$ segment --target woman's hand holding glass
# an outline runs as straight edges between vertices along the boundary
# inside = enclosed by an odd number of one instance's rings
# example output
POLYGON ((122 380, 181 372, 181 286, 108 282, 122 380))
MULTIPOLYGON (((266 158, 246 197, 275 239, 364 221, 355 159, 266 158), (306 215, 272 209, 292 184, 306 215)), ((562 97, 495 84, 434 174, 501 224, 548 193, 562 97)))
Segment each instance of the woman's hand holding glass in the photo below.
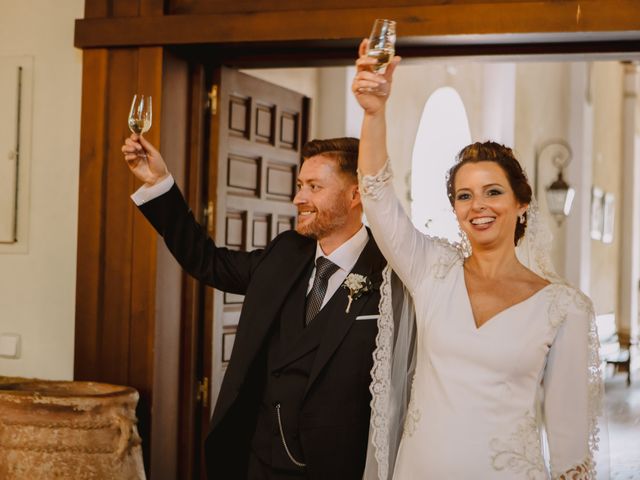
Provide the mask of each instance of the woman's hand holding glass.
POLYGON ((387 66, 384 73, 376 73, 375 70, 379 63, 377 59, 368 55, 368 39, 363 39, 359 47, 359 57, 356 62, 356 67, 357 71, 352 84, 352 91, 358 102, 367 114, 377 113, 384 105, 390 93, 393 73, 400 60, 400 56, 395 56, 387 66))

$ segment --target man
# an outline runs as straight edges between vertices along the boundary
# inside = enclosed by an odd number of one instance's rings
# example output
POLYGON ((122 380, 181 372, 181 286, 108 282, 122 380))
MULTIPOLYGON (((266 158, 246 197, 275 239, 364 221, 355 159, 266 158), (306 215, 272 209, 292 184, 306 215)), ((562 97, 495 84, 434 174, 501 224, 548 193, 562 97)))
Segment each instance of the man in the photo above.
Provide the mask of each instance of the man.
POLYGON ((294 202, 298 210, 296 230, 280 234, 263 250, 240 252, 217 247, 197 223, 173 181, 159 152, 143 138, 133 135, 121 147, 130 169, 145 185, 131 197, 165 241, 169 249, 187 272, 216 289, 245 295, 234 347, 215 408, 205 450, 209 479, 361 479, 364 468, 370 415, 370 373, 376 334, 381 275, 386 262, 361 220, 362 209, 356 174, 358 139, 311 140, 303 148, 303 157, 294 202), (345 279, 351 288, 344 288, 345 279))

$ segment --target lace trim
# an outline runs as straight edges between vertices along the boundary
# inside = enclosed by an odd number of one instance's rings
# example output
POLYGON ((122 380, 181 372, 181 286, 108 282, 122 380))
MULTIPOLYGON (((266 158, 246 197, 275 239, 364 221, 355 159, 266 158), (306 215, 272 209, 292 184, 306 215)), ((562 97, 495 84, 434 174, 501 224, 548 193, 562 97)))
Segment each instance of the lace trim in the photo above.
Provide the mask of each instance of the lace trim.
POLYGON ((554 476, 552 480, 595 480, 596 477, 594 475, 595 466, 591 460, 587 458, 587 460, 580 464, 573 467, 569 470, 565 472, 558 476, 554 476))
MULTIPOLYGON (((588 404, 589 426, 589 457, 586 463, 589 470, 589 478, 596 479, 597 473, 595 457, 598 450, 599 436, 600 430, 598 424, 598 417, 602 415, 604 391, 604 385, 599 354, 600 344, 595 319, 595 315, 591 301, 585 297, 588 303, 588 309, 590 316, 589 334, 588 343, 589 347, 588 382, 588 389, 589 395, 588 404)), ((579 479, 582 477, 574 477, 579 479)))
POLYGON ((491 455, 491 463, 493 468, 498 471, 507 470, 525 474, 528 480, 534 480, 539 479, 544 472, 545 466, 541 451, 540 438, 536 420, 532 414, 527 412, 522 420, 517 426, 515 431, 505 440, 495 438, 491 440, 490 446, 494 453, 491 455))
POLYGON ((429 270, 432 276, 437 279, 442 279, 446 277, 453 266, 457 264, 463 265, 462 264, 465 258, 465 253, 461 243, 453 243, 447 239, 443 238, 426 235, 431 242, 440 247, 437 256, 437 260, 431 265, 429 270))
POLYGON ((393 178, 393 174, 389 159, 388 157, 383 167, 374 175, 362 175, 359 169, 358 172, 359 188, 360 194, 364 197, 368 197, 376 199, 380 198, 383 187, 393 178))
POLYGON ((372 381, 369 388, 372 395, 371 406, 371 426, 372 430, 371 441, 374 448, 374 454, 378 467, 378 480, 384 480, 388 479, 389 461, 389 418, 387 413, 390 407, 390 382, 392 363, 392 345, 394 334, 394 328, 391 295, 391 270, 388 265, 383 272, 383 280, 380 290, 381 297, 379 310, 380 314, 378 321, 378 333, 376 337, 376 348, 373 354, 374 362, 371 372, 372 381))
POLYGON ((557 328, 566 320, 569 308, 573 305, 579 310, 589 315, 588 347, 589 351, 588 367, 588 402, 589 434, 588 442, 589 450, 589 456, 586 461, 574 468, 579 470, 573 473, 573 469, 556 478, 581 480, 590 478, 595 479, 597 475, 595 456, 598 448, 600 430, 598 424, 598 417, 602 414, 604 389, 599 352, 600 344, 598 336, 593 305, 590 299, 579 290, 564 282, 559 284, 549 305, 549 319, 552 327, 557 328), (580 475, 585 468, 589 470, 582 476, 575 476, 576 474, 580 475), (573 475, 564 477, 562 475, 573 475))
POLYGON ((404 426, 403 437, 411 437, 415 432, 417 425, 421 418, 421 411, 416 404, 418 403, 415 397, 413 384, 415 381, 415 376, 414 376, 411 389, 410 395, 410 399, 407 412, 404 426))

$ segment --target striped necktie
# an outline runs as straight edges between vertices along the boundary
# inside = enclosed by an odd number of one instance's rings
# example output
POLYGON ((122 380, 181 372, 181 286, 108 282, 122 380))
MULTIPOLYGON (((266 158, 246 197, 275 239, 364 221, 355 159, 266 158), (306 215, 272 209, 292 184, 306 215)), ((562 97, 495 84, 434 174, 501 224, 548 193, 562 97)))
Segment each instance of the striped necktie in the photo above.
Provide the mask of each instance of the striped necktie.
POLYGON ((339 268, 336 264, 324 257, 318 257, 316 261, 316 272, 313 285, 307 297, 306 306, 305 325, 309 325, 312 320, 313 320, 320 310, 326 293, 329 279, 339 268))

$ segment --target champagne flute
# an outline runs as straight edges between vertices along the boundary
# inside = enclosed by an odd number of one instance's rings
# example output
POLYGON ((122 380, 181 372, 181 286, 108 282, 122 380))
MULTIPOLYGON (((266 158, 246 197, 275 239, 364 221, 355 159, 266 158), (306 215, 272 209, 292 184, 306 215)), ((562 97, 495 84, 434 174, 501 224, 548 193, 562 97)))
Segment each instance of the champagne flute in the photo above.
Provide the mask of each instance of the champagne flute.
POLYGON ((396 21, 385 19, 376 19, 373 26, 369 39, 367 52, 367 56, 376 59, 377 63, 373 67, 373 71, 377 73, 384 73, 386 67, 394 57, 395 53, 396 27, 396 21))
POLYGON ((131 131, 136 134, 141 135, 150 129, 152 122, 152 97, 138 94, 134 94, 128 119, 128 126, 131 131))

